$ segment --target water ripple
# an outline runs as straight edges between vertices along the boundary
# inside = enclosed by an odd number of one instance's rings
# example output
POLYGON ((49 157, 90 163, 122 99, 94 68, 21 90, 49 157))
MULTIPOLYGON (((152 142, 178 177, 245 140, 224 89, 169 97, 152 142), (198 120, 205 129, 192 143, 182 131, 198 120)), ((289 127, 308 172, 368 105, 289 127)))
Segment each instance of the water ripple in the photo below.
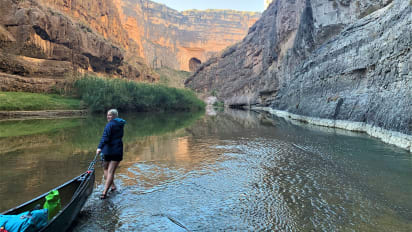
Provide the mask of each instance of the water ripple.
MULTIPOLYGON (((393 183, 386 181, 387 188, 378 181, 389 178, 383 175, 375 154, 369 153, 364 155, 346 144, 353 144, 352 138, 310 131, 305 131, 277 122, 266 128, 242 128, 235 119, 214 118, 213 123, 221 126, 204 125, 198 130, 191 128, 190 132, 192 136, 185 143, 188 147, 176 152, 184 158, 168 157, 157 158, 150 154, 150 159, 133 162, 117 175, 118 186, 123 190, 112 196, 106 202, 92 201, 87 204, 84 219, 89 225, 80 224, 81 231, 104 228, 110 222, 109 230, 124 231, 371 231, 411 231, 412 204, 402 204, 412 199, 406 195, 412 192, 412 186, 404 181, 404 177, 387 171, 392 177, 393 183), (105 220, 91 223, 97 213, 105 220), (236 125, 232 133, 228 133, 228 125, 236 125), (274 131, 273 125, 281 127, 282 133, 274 131), (407 188, 400 188, 398 182, 407 188), (101 208, 96 212, 92 213, 96 208, 101 208), (399 190, 394 191, 393 185, 399 190), (212 134, 220 130, 219 134, 212 134)), ((402 156, 396 161, 392 160, 397 156, 381 156, 399 165, 400 161, 408 157, 402 156)), ((248 127, 255 124, 247 122, 248 127)))

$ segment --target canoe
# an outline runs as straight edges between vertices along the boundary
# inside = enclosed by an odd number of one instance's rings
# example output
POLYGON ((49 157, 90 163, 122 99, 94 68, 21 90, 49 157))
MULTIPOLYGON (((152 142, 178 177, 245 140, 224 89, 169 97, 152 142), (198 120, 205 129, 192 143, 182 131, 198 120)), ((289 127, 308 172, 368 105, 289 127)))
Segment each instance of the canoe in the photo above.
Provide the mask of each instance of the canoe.
MULTIPOLYGON (((95 178, 95 172, 93 167, 86 172, 61 185, 53 190, 58 190, 59 192, 61 203, 61 210, 54 218, 49 221, 47 225, 39 231, 45 232, 60 231, 66 231, 70 226, 77 216, 87 200, 90 195, 93 191, 95 178)), ((47 196, 49 192, 47 192, 21 205, 2 213, 2 214, 7 215, 16 215, 28 211, 32 210, 38 205, 42 206, 45 202, 45 196, 47 196)))

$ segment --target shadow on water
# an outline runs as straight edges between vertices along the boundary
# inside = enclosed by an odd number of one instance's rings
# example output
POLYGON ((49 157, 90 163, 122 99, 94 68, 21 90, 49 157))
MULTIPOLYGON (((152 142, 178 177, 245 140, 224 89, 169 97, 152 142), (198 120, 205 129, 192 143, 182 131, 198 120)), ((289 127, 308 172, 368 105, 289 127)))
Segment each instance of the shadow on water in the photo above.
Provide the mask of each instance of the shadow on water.
MULTIPOLYGON (((215 112, 205 116, 185 114, 177 115, 126 115, 127 127, 125 134, 125 156, 117 172, 116 181, 119 191, 110 194, 108 200, 102 201, 97 198, 102 190, 100 168, 96 179, 97 185, 74 225, 71 231, 304 231, 412 231, 412 225, 412 158, 409 153, 362 134, 307 125, 300 125, 274 117, 266 113, 226 110, 215 112)), ((65 129, 27 136, 27 141, 43 138, 48 142, 40 146, 38 141, 30 145, 1 138, 0 143, 9 150, 0 155, 0 168, 10 167, 9 180, 1 180, 1 184, 7 186, 7 192, 0 191, 1 200, 17 194, 8 189, 20 181, 19 191, 49 188, 35 185, 53 179, 68 179, 86 168, 94 152, 105 122, 104 115, 79 121, 79 126, 70 126, 65 129), (51 170, 37 172, 40 168, 59 169, 55 174, 51 170), (50 162, 47 166, 35 162, 50 162), (48 155, 42 155, 40 151, 48 151, 48 155), (31 162, 22 160, 30 159, 32 153, 31 162)), ((1 206, 14 205, 18 200, 12 198, 8 203, 0 202, 1 206)), ((23 141, 26 136, 15 136, 23 141)))

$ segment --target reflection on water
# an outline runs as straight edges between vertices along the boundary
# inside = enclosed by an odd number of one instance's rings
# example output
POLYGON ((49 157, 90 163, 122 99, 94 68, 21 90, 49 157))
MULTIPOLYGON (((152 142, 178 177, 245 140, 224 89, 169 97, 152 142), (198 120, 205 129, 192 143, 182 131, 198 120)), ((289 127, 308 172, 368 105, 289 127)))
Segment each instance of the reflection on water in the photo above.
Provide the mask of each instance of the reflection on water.
MULTIPOLYGON (((85 119, 69 119, 6 121, 0 122, 0 212, 15 206, 47 191, 69 180, 85 171, 94 155, 99 140, 106 122, 105 114, 91 116, 85 119)), ((177 131, 194 122, 201 114, 184 113, 164 114, 151 114, 143 113, 124 117, 128 122, 125 132, 125 139, 126 149, 140 143, 150 144, 146 137, 154 136, 177 131)))
MULTIPOLYGON (((120 191, 111 193, 108 200, 102 201, 97 198, 102 190, 101 171, 97 176, 96 188, 74 225, 73 231, 270 231, 412 231, 412 156, 403 150, 382 143, 365 135, 330 129, 295 125, 264 113, 237 111, 217 112, 213 115, 205 116, 183 114, 177 115, 128 115, 125 136, 125 158, 119 168, 115 179, 120 191)), ((79 119, 63 129, 31 135, 22 135, 0 138, 0 147, 5 148, 0 154, 1 175, 0 208, 5 209, 30 198, 30 193, 16 199, 17 193, 24 195, 27 191, 41 193, 83 171, 92 157, 105 122, 104 115, 84 120, 79 119)))

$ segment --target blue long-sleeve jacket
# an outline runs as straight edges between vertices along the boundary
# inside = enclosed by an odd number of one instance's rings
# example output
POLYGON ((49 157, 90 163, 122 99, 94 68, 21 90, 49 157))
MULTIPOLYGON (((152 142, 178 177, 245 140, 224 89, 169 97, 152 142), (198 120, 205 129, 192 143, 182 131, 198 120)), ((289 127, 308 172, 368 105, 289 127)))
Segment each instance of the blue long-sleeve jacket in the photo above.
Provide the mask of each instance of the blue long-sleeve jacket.
POLYGON ((123 155, 123 144, 122 139, 124 132, 124 126, 126 123, 126 121, 120 118, 115 118, 106 124, 102 137, 98 146, 98 148, 102 150, 101 152, 104 154, 117 155, 123 155))

